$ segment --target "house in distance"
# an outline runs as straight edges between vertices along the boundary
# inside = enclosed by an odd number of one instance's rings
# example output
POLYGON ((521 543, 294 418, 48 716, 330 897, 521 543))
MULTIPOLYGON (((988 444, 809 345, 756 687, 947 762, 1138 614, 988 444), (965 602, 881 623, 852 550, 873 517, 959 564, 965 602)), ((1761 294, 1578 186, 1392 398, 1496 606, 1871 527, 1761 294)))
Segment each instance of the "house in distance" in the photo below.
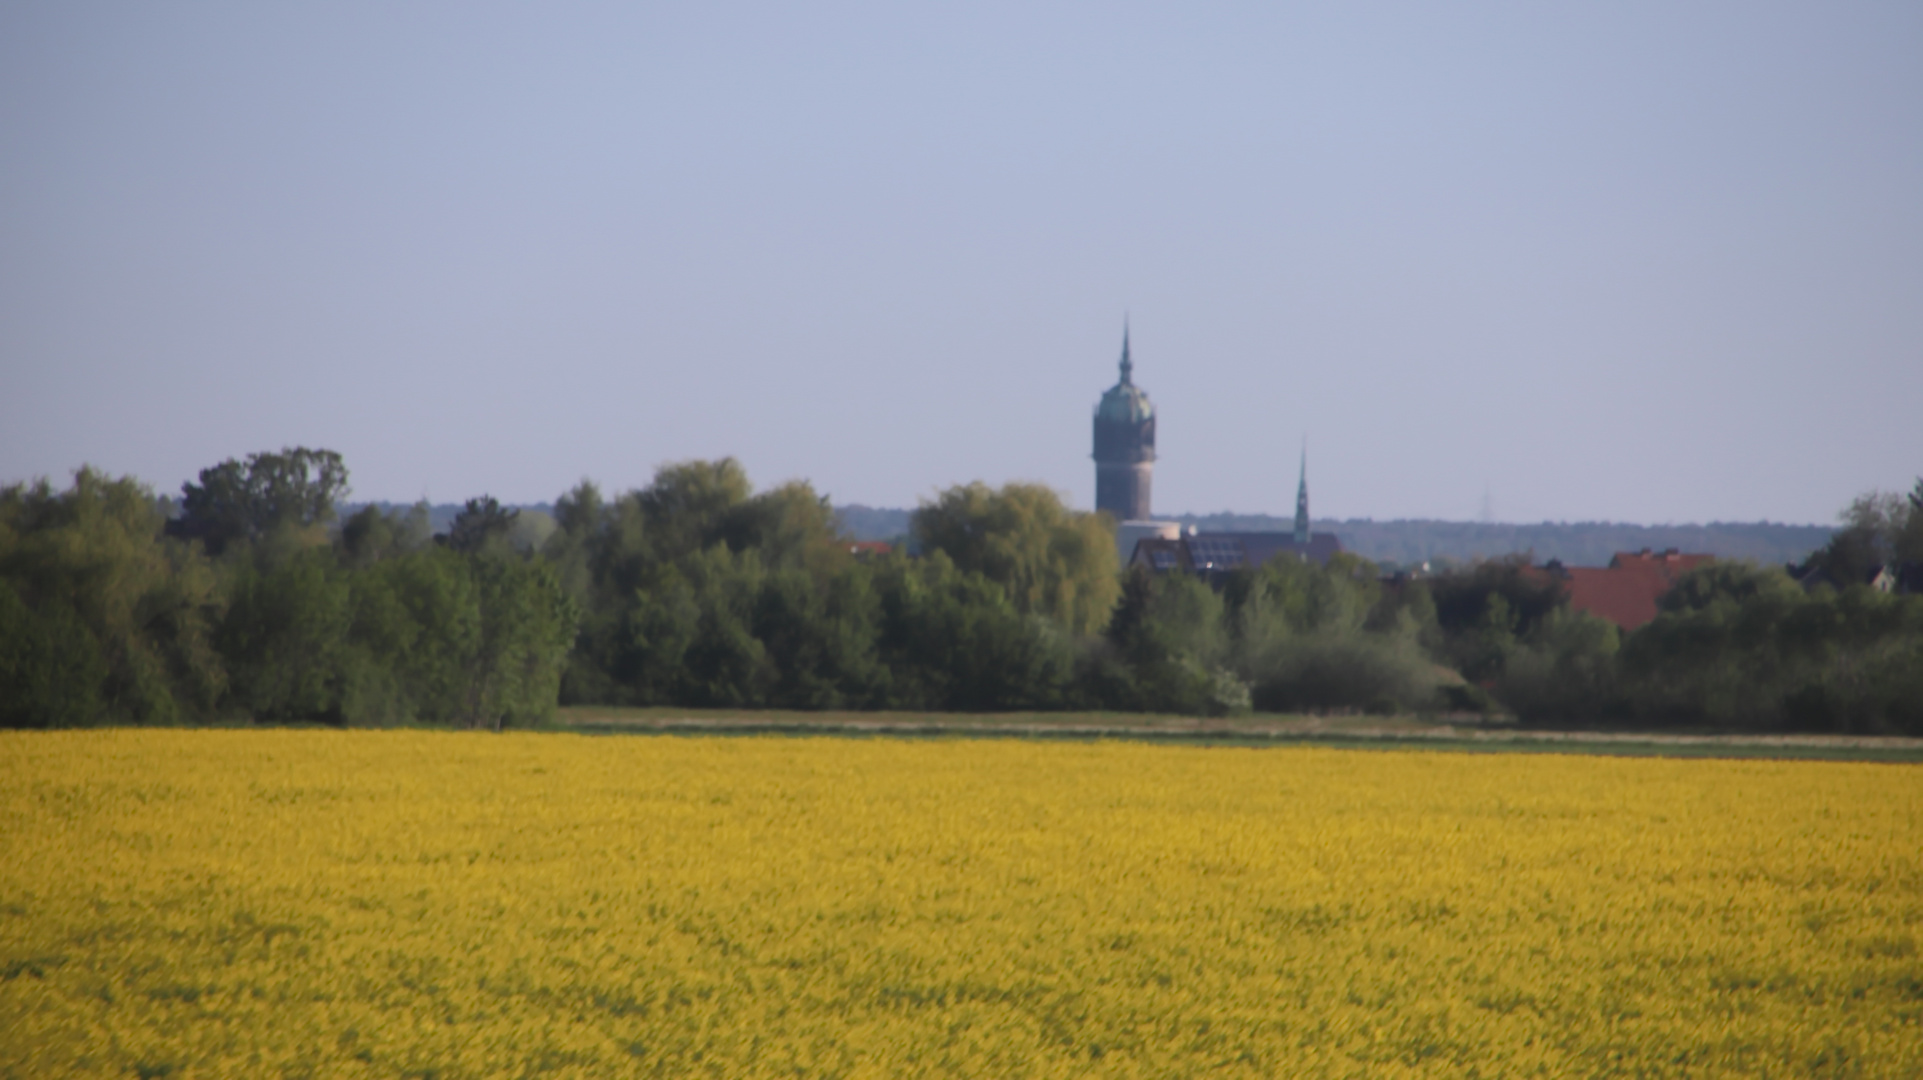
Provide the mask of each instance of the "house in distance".
POLYGON ((1659 600, 1685 572, 1713 562, 1713 555, 1684 553, 1672 548, 1658 553, 1646 548, 1638 552, 1617 552, 1606 568, 1564 567, 1554 561, 1540 570, 1560 580, 1567 593, 1571 610, 1593 614, 1614 624, 1624 631, 1634 630, 1656 619, 1659 600))

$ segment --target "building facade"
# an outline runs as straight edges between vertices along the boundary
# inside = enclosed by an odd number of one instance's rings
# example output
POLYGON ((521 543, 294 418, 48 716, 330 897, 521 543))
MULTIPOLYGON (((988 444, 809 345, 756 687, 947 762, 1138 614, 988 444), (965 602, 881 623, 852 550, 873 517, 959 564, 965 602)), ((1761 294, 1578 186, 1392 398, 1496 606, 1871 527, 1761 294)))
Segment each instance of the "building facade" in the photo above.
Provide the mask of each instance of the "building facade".
POLYGON ((1139 521, 1117 529, 1125 565, 1140 566, 1152 572, 1184 571, 1204 575, 1214 581, 1233 571, 1258 568, 1281 556, 1324 565, 1343 550, 1335 533, 1312 532, 1306 476, 1306 443, 1300 465, 1293 529, 1288 532, 1198 532, 1192 525, 1185 529, 1176 523, 1139 521))
POLYGON ((1212 577, 1233 571, 1258 568, 1283 555, 1323 566, 1343 550, 1335 533, 1317 532, 1299 543, 1296 532, 1215 532, 1181 531, 1170 537, 1149 537, 1136 541, 1127 565, 1139 565, 1152 572, 1185 571, 1212 577))

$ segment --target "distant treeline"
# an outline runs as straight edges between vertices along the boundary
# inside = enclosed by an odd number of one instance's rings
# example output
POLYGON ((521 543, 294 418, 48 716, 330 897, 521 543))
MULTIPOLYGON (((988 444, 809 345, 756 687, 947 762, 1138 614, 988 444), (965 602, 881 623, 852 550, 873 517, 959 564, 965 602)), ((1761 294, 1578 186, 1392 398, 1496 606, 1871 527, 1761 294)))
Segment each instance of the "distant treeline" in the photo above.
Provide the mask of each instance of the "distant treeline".
MULTIPOLYGON (((1513 524, 1425 520, 1319 519, 1312 523, 1315 530, 1336 533, 1345 549, 1372 561, 1400 568, 1441 561, 1459 563, 1525 554, 1542 564, 1555 559, 1568 566, 1606 566, 1616 552, 1675 549, 1767 564, 1799 563, 1827 543, 1835 531, 1832 527, 1761 522, 1647 526, 1604 522, 1513 524)), ((908 534, 913 511, 851 504, 836 507, 843 528, 852 538, 884 540, 908 534)), ((1244 532, 1290 531, 1293 520, 1269 515, 1220 512, 1206 515, 1184 514, 1166 519, 1207 531, 1244 532)))
POLYGON ((844 519, 804 481, 756 492, 733 459, 665 466, 647 487, 610 496, 584 481, 540 513, 469 499, 437 534, 429 506, 366 505, 342 515, 348 470, 335 453, 294 448, 220 463, 165 501, 136 481, 82 470, 64 491, 44 481, 0 489, 0 723, 14 727, 239 720, 502 727, 541 723, 559 703, 925 710, 1103 709, 1222 715, 1254 710, 1512 711, 1526 718, 1923 733, 1923 597, 1886 594, 1864 584, 1882 564, 1923 559, 1923 492, 1861 499, 1809 567, 1824 585, 1806 590, 1779 567, 1725 562, 1691 574, 1666 596, 1657 621, 1631 634, 1569 609, 1560 581, 1514 558, 1473 563, 1427 577, 1390 577, 1355 554, 1319 566, 1291 558, 1208 578, 1122 570, 1107 517, 1068 509, 1052 490, 1028 484, 955 486, 914 512, 907 523, 918 555, 851 551, 844 519))
MULTIPOLYGON (((430 535, 447 534, 466 507, 463 503, 429 503, 423 500, 416 503, 401 503, 389 501, 358 502, 352 501, 344 502, 338 510, 343 519, 370 507, 384 514, 401 514, 423 513, 430 535)), ((504 509, 518 512, 519 529, 531 536, 539 533, 544 538, 548 532, 554 508, 553 503, 502 504, 504 509)))

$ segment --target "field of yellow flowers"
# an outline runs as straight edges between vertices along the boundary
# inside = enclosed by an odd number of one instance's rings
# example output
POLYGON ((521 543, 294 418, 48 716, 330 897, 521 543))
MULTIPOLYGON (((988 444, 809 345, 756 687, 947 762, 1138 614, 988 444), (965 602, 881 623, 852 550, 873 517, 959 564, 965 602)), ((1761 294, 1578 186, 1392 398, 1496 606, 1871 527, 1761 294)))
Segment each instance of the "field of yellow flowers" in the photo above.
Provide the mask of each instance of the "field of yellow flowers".
POLYGON ((1923 771, 1904 765, 993 741, 479 735, 419 732, 121 731, 0 734, 0 1076, 712 1076, 1923 1076, 1923 771))

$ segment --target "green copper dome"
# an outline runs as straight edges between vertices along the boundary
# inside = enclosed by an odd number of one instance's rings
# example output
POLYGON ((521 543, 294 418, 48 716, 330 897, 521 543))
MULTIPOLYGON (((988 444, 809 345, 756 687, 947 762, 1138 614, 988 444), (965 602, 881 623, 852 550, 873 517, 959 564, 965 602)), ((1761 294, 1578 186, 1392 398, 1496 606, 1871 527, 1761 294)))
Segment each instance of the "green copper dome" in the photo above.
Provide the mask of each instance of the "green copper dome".
POLYGON ((1096 419, 1127 424, 1138 424, 1153 417, 1153 406, 1144 390, 1132 384, 1132 362, 1130 355, 1128 336, 1125 330, 1124 343, 1119 367, 1120 377, 1118 383, 1103 394, 1096 411, 1096 419))

